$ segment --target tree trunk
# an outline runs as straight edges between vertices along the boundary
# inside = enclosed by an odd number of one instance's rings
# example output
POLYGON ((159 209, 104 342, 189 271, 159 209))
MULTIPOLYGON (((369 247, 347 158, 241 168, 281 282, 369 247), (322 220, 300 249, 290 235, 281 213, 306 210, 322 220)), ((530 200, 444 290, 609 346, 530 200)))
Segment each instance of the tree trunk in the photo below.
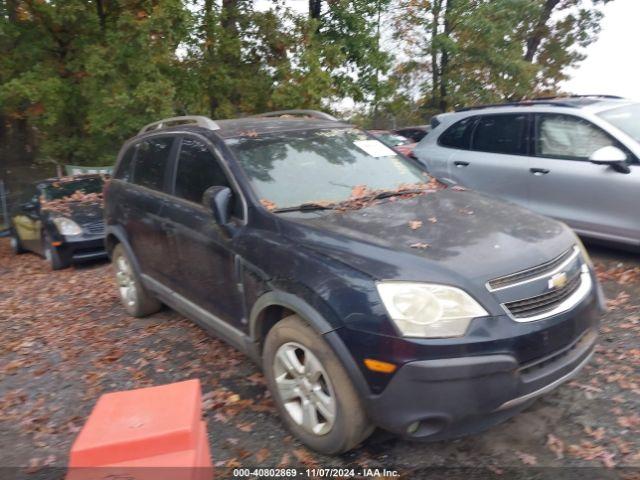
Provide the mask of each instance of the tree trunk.
POLYGON ((321 14, 322 0, 309 0, 309 18, 314 19, 320 19, 321 14))
POLYGON ((432 81, 432 93, 431 104, 434 108, 438 103, 438 97, 440 89, 440 78, 439 74, 440 70, 439 63, 439 49, 437 43, 438 29, 441 11, 441 0, 435 0, 433 3, 433 16, 431 26, 431 59, 432 81))
MULTIPOLYGON (((440 89, 439 108, 441 112, 445 112, 448 108, 448 101, 447 97, 448 93, 447 85, 449 62, 449 53, 447 49, 449 47, 443 47, 441 53, 440 76, 440 89)), ((448 39, 451 34, 451 13, 454 4, 454 0, 448 0, 446 3, 443 16, 444 18, 444 36, 448 39)))
POLYGON ((106 14, 104 6, 104 1, 102 0, 96 0, 96 9, 98 17, 101 30, 104 33, 106 26, 106 14))
POLYGON ((547 24, 556 6, 559 4, 560 0, 546 0, 538 21, 535 26, 526 39, 526 50, 523 58, 526 61, 532 63, 546 33, 547 24))

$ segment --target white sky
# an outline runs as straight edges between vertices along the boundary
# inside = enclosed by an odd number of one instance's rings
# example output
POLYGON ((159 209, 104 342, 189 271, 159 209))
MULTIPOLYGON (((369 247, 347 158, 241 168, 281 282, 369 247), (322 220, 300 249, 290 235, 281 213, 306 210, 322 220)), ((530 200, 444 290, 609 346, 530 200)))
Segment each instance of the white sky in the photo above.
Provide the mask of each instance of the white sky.
POLYGON ((587 57, 574 71, 569 72, 572 78, 562 86, 566 91, 577 94, 607 94, 618 95, 640 101, 640 63, 638 49, 640 35, 638 29, 638 22, 640 18, 640 0, 615 0, 604 7, 605 16, 601 25, 602 30, 597 41, 588 47, 586 51, 587 57))
MULTIPOLYGON (((640 36, 639 30, 640 12, 640 0, 613 0, 603 8, 605 16, 601 24, 602 29, 597 41, 590 45, 586 50, 587 58, 574 69, 568 72, 571 78, 563 84, 563 89, 570 93, 581 94, 606 94, 617 95, 640 101, 640 56, 638 52, 640 36)), ((306 13, 308 6, 308 0, 287 0, 287 4, 300 13, 306 13)), ((257 0, 258 7, 268 8, 270 0, 257 0)))

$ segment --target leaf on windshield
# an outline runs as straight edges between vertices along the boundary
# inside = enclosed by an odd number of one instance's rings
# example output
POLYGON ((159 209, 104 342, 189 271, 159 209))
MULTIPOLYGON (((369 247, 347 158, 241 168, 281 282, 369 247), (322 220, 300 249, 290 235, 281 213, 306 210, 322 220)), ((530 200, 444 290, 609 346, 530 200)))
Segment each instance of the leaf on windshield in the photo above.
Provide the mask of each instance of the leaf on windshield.
POLYGON ((277 205, 273 202, 269 200, 265 199, 261 199, 260 202, 264 208, 265 207, 268 211, 272 211, 276 209, 277 209, 277 205))
POLYGON ((416 230, 422 227, 423 223, 423 222, 418 220, 414 220, 409 222, 409 228, 413 230, 416 230))
POLYGON ((422 249, 426 249, 430 247, 430 244, 422 242, 418 242, 410 245, 411 248, 422 249))
POLYGON ((369 194, 370 192, 367 186, 365 185, 357 185, 355 186, 354 186, 351 192, 351 198, 359 198, 369 194))

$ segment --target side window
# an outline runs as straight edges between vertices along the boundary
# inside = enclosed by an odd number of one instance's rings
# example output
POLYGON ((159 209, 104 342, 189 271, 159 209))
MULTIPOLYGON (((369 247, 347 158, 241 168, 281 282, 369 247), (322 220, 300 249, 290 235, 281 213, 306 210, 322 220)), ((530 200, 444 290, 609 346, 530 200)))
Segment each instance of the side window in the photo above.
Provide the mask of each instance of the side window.
POLYGON ((526 139, 527 115, 523 114, 505 114, 501 115, 489 115, 480 117, 473 135, 472 150, 486 152, 518 155, 519 154, 526 154, 526 139))
POLYGON ((616 145, 615 141, 602 130, 586 120, 568 115, 556 114, 539 114, 537 117, 535 151, 536 156, 565 159, 586 160, 597 150, 605 146, 616 145))
POLYGON ((138 146, 134 164, 133 181, 136 184, 157 190, 162 190, 163 188, 165 170, 168 163, 170 154, 174 139, 173 137, 160 137, 149 139, 141 142, 138 146))
POLYGON ((456 123, 447 129, 439 138, 438 143, 442 146, 468 150, 470 147, 471 134, 476 117, 468 117, 456 123))
POLYGON ((190 138, 184 138, 179 152, 175 184, 175 195, 190 201, 197 203, 201 203, 203 195, 206 189, 212 186, 230 186, 224 172, 216 159, 211 153, 205 144, 197 140, 190 138))
POLYGON ((131 181, 132 177, 132 169, 134 156, 138 145, 137 144, 129 147, 122 157, 117 169, 114 173, 113 178, 122 180, 127 181, 131 181))

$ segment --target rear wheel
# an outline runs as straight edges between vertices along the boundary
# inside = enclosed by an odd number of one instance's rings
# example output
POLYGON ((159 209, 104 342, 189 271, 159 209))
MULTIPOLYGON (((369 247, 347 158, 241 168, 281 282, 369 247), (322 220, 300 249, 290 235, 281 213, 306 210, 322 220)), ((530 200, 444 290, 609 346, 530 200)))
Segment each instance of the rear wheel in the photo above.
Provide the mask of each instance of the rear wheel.
POLYGON ((10 243, 12 250, 16 255, 21 254, 26 252, 22 245, 18 234, 15 230, 11 230, 10 237, 10 243))
POLYGON ((369 436, 373 429, 364 412, 364 407, 343 366, 327 343, 307 324, 298 315, 292 315, 277 323, 270 331, 265 341, 263 356, 263 366, 268 384, 283 421, 297 438, 312 449, 325 454, 338 454, 352 449, 369 436))
POLYGON ((129 314, 135 317, 143 317, 161 310, 161 304, 154 295, 143 286, 138 276, 132 267, 132 263, 126 254, 121 244, 117 244, 113 251, 112 258, 112 262, 115 269, 115 274, 121 300, 123 305, 129 314))

